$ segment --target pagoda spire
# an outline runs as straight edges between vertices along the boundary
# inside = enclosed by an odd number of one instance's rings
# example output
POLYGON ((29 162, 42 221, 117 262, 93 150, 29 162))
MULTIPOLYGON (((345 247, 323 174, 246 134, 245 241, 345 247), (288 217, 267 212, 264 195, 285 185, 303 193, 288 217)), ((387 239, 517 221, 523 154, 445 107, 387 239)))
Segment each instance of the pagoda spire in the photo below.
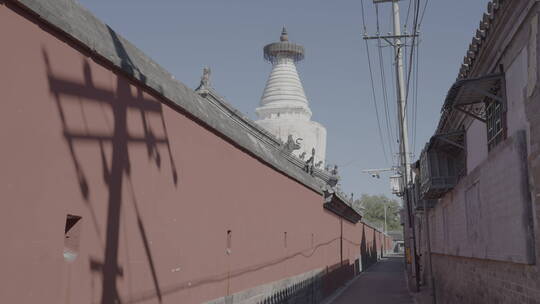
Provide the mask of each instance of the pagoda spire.
POLYGON ((287 30, 283 26, 279 42, 271 43, 264 47, 264 58, 272 64, 272 70, 268 79, 261 99, 260 106, 256 111, 260 119, 269 118, 276 115, 280 116, 283 114, 293 112, 307 120, 309 120, 312 114, 296 67, 296 63, 304 58, 304 48, 300 45, 289 42, 287 30))
POLYGON ((298 156, 303 155, 311 155, 313 148, 317 151, 315 155, 314 163, 320 165, 324 163, 326 144, 326 131, 323 126, 311 120, 312 112, 296 67, 296 63, 304 59, 304 46, 289 41, 288 33, 284 25, 282 29, 279 41, 266 45, 263 50, 264 58, 273 65, 260 101, 260 106, 255 110, 259 119, 257 123, 283 141, 287 142, 301 138, 301 148, 292 153, 298 156))
POLYGON ((288 41, 288 36, 287 31, 285 26, 283 26, 282 33, 281 32, 280 40, 281 42, 288 41))

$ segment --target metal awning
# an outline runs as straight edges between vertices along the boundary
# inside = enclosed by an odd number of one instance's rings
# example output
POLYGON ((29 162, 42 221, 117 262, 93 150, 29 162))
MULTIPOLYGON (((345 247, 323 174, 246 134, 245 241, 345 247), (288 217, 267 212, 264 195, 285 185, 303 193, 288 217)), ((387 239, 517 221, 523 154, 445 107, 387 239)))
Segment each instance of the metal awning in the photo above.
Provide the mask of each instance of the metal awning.
POLYGON ((436 148, 440 149, 445 150, 452 153, 452 152, 459 153, 460 151, 465 149, 465 131, 463 130, 454 131, 445 133, 437 133, 431 137, 428 144, 428 148, 436 148))
POLYGON ((454 83, 448 92, 443 108, 445 110, 455 109, 481 121, 486 122, 485 111, 483 105, 477 106, 474 105, 482 104, 487 100, 491 100, 502 104, 504 110, 506 107, 506 103, 504 91, 504 73, 496 73, 474 78, 460 79, 454 83))

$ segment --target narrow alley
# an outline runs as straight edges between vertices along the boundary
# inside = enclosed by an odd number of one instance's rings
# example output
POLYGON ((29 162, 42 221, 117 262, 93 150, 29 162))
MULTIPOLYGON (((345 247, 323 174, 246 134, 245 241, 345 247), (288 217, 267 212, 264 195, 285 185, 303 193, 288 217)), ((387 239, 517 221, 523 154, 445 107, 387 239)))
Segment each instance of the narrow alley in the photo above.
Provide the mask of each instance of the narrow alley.
POLYGON ((338 295, 329 303, 336 304, 368 303, 379 304, 410 304, 414 303, 408 291, 406 283, 404 268, 404 258, 400 255, 392 255, 384 258, 361 274, 358 278, 351 283, 338 295))
POLYGON ((288 1, 0 0, 0 245, 0 303, 35 304, 467 304, 540 304, 540 0, 428 0, 288 1))

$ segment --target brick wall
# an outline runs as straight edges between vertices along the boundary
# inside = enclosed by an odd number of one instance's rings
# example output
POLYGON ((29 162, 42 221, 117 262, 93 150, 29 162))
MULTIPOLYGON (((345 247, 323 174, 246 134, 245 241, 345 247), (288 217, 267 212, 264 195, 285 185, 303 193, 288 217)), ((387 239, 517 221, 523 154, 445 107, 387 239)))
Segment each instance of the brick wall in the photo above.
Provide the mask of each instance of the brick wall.
POLYGON ((526 265, 450 256, 434 254, 432 257, 437 304, 455 304, 502 303, 506 304, 517 303, 524 303, 533 304, 540 303, 540 274, 537 268, 526 265))

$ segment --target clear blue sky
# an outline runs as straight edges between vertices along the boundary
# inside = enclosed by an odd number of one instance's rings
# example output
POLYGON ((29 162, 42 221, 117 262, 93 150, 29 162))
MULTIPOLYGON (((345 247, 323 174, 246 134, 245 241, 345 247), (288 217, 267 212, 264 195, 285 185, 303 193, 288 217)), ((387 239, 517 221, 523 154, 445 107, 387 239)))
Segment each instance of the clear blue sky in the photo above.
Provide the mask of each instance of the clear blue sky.
MULTIPOLYGON (((216 90, 233 105, 253 119, 271 66, 262 59, 262 47, 266 44, 278 40, 282 25, 287 27, 291 41, 305 45, 306 59, 299 64, 298 68, 315 120, 326 126, 328 132, 327 151, 327 162, 339 164, 343 191, 354 192, 356 197, 363 193, 374 194, 390 194, 387 174, 376 180, 360 171, 365 168, 386 168, 392 165, 384 156, 379 139, 364 42, 360 0, 329 1, 325 0, 284 0, 264 1, 242 0, 167 0, 159 1, 125 0, 79 0, 80 3, 168 70, 179 80, 193 88, 197 87, 204 65, 212 68, 212 83, 216 90)), ((416 151, 415 159, 433 132, 440 115, 440 109, 446 93, 455 79, 466 51, 487 5, 487 0, 458 0, 448 1, 430 0, 423 20, 420 50, 416 140, 414 148, 411 134, 411 149, 416 151)), ((375 42, 369 42, 383 134, 386 134, 383 102, 380 84, 379 66, 375 42)), ((395 122, 395 101, 390 68, 390 48, 383 49, 389 91, 390 119, 395 122)), ((368 33, 373 34, 376 29, 375 7, 370 0, 364 0, 368 33)), ((389 3, 379 5, 381 33, 391 32, 391 21, 388 17, 391 7, 389 3)), ((400 2, 403 23, 406 18, 410 0, 400 2)), ((411 133, 413 121, 409 116, 411 133)))

